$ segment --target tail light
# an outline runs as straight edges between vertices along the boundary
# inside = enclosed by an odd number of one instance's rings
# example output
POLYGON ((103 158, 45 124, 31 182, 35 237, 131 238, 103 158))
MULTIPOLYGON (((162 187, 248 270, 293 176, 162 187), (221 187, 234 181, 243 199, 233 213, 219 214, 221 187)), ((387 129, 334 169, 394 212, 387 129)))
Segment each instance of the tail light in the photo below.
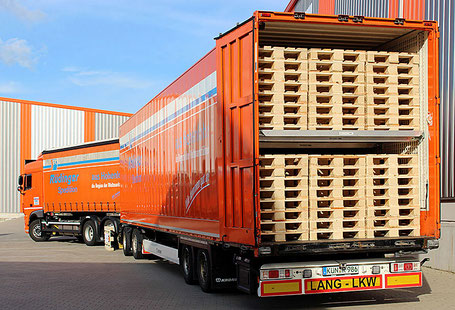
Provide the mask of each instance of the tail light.
POLYGON ((284 279, 291 278, 291 270, 287 269, 274 269, 270 270, 262 270, 261 273, 261 279, 265 280, 278 279, 284 279))
POLYGON ((406 263, 391 263, 391 270, 389 270, 393 273, 398 272, 403 272, 420 271, 421 267, 419 262, 410 262, 406 263))

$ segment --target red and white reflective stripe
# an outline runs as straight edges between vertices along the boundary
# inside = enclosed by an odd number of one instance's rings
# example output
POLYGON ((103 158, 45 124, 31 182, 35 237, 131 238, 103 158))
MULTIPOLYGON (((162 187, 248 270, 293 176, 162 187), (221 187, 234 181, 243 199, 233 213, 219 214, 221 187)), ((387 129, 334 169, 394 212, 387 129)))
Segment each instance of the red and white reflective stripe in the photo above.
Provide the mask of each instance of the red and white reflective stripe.
POLYGON ((24 208, 24 210, 34 210, 43 209, 43 207, 28 207, 24 208))

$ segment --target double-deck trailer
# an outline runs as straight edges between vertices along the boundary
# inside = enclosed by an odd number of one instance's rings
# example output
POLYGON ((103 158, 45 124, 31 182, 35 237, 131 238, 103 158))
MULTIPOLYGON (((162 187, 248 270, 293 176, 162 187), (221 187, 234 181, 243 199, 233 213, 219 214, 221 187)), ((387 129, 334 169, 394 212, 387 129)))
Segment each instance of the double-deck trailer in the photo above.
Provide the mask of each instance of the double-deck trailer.
POLYGON ((438 29, 436 22, 373 18, 358 16, 328 16, 298 13, 255 12, 251 18, 216 38, 216 47, 173 82, 120 127, 120 158, 123 182, 121 222, 126 225, 125 240, 131 240, 135 258, 150 253, 180 264, 187 284, 198 281, 204 291, 227 286, 263 296, 273 296, 421 286, 422 280, 418 257, 406 255, 424 251, 436 245, 439 236, 438 29))
MULTIPOLYGON (((137 259, 155 255, 180 265, 185 281, 190 284, 198 282, 204 292, 231 286, 260 297, 414 287, 422 286, 421 263, 417 255, 438 246, 439 230, 439 133, 438 28, 436 22, 340 15, 336 16, 258 11, 249 19, 216 38, 216 47, 161 92, 120 127, 120 226, 117 230, 125 255, 133 255, 137 259)), ((40 227, 44 230, 48 222, 42 221, 40 227)))
POLYGON ((94 245, 103 239, 104 226, 111 225, 118 231, 120 227, 119 217, 120 207, 119 203, 120 197, 119 139, 112 139, 53 149, 43 151, 36 160, 29 160, 25 166, 24 173, 19 178, 19 185, 18 189, 23 196, 21 210, 24 214, 25 230, 34 241, 47 241, 50 237, 62 235, 75 236, 82 240, 88 245, 94 245))

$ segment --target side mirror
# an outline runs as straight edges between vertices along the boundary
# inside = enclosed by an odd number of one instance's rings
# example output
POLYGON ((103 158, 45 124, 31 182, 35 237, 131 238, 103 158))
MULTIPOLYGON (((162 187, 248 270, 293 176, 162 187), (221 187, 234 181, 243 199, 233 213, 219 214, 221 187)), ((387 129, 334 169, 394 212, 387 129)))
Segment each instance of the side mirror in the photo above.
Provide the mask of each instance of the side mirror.
POLYGON ((24 179, 23 175, 20 175, 18 179, 18 184, 21 188, 22 187, 24 183, 24 179))

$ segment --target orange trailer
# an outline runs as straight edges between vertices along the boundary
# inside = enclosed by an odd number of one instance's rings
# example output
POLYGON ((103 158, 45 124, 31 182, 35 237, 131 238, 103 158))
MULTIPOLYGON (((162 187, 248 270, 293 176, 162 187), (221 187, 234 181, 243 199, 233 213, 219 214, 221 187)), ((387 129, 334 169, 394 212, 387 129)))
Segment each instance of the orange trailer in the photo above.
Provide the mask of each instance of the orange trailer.
POLYGON ((146 254, 154 254, 180 264, 187 284, 198 281, 204 291, 229 286, 262 296, 290 295, 421 286, 422 279, 418 257, 401 255, 436 248, 439 234, 439 135, 438 28, 436 22, 340 15, 333 16, 298 13, 255 12, 251 18, 216 38, 216 47, 142 108, 120 127, 120 160, 122 179, 122 213, 124 250, 138 258, 146 254), (335 108, 346 115, 339 121, 326 116, 335 108), (335 180, 327 178, 324 171, 340 171, 335 180), (360 109, 354 101, 360 96, 365 99, 360 109), (318 187, 330 185, 332 181, 338 185, 327 190, 318 187), (338 106, 330 101, 335 96, 341 100, 338 106), (312 120, 310 113, 320 114, 312 120))
POLYGON ((118 229, 119 225, 120 197, 119 146, 118 139, 93 142, 43 151, 37 160, 26 162, 24 174, 19 177, 19 191, 24 196, 21 210, 24 214, 25 230, 34 241, 44 241, 55 235, 63 235, 78 236, 88 245, 93 245, 102 238, 102 233, 104 225, 113 225, 118 229))

